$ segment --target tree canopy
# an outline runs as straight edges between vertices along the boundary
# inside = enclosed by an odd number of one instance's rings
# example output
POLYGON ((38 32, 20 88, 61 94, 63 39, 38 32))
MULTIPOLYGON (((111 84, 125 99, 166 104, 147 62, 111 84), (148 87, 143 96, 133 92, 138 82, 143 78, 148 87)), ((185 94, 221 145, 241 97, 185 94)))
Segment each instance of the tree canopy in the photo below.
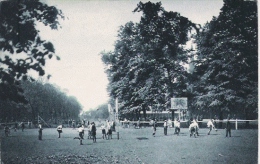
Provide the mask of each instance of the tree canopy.
POLYGON ((7 99, 18 102, 26 102, 22 94, 22 90, 19 87, 19 81, 28 79, 30 77, 27 76, 29 71, 36 71, 41 76, 45 75, 44 67, 47 59, 50 59, 55 56, 58 60, 60 58, 55 55, 55 50, 53 44, 50 42, 40 38, 39 31, 36 27, 37 23, 42 23, 46 26, 48 26, 52 29, 58 29, 59 25, 59 19, 63 19, 62 11, 53 6, 49 6, 37 0, 8 0, 6 1, 1 1, 0 4, 0 69, 0 98, 7 100, 7 99))
POLYGON ((169 108, 170 97, 174 96, 178 96, 182 94, 182 90, 186 88, 183 80, 186 78, 186 72, 183 64, 187 62, 188 58, 186 54, 189 50, 185 49, 185 45, 189 38, 189 35, 192 30, 197 29, 196 25, 178 13, 164 10, 161 3, 154 3, 150 2, 144 3, 140 2, 134 12, 142 12, 143 14, 139 23, 127 22, 125 26, 121 26, 118 32, 118 39, 115 44, 114 52, 102 53, 102 58, 107 67, 107 71, 109 79, 109 90, 110 94, 113 98, 117 97, 121 103, 124 112, 139 110, 144 110, 149 106, 158 110, 169 108))
POLYGON ((251 114, 257 113, 258 89, 258 44, 257 5, 255 1, 231 0, 224 0, 224 4, 218 17, 213 17, 213 19, 202 27, 193 23, 187 18, 183 17, 179 13, 170 11, 165 11, 161 3, 155 3, 149 2, 145 3, 139 2, 134 12, 142 12, 141 20, 137 23, 129 22, 119 28, 116 44, 113 52, 102 52, 102 59, 105 65, 109 81, 108 90, 113 99, 118 98, 121 104, 121 112, 124 113, 143 110, 150 108, 154 110, 164 110, 169 108, 170 98, 175 97, 187 97, 189 104, 189 110, 205 109, 212 113, 219 112, 222 119, 223 117, 223 111, 238 113, 244 113, 246 118, 251 114), (187 42, 192 38, 195 42, 196 52, 192 52, 192 47, 187 49, 187 42), (192 61, 192 72, 188 72, 184 65, 192 61))
POLYGON ((257 6, 256 2, 239 0, 237 1, 225 0, 219 16, 214 18, 202 28, 201 32, 197 35, 198 55, 198 60, 196 60, 195 74, 197 77, 197 83, 194 83, 196 90, 196 98, 193 104, 199 107, 210 108, 218 110, 237 111, 244 112, 250 111, 251 113, 257 111, 258 91, 258 43, 257 6))

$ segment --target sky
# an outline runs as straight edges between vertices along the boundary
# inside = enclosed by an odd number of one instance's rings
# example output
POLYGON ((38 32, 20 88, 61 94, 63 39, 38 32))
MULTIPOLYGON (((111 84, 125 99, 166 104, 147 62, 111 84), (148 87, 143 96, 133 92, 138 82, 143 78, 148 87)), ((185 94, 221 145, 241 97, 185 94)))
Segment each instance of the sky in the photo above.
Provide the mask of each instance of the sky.
MULTIPOLYGON (((109 98, 107 90, 108 80, 101 58, 100 52, 105 51, 113 51, 115 42, 117 39, 117 32, 120 26, 124 25, 130 21, 136 22, 140 21, 141 13, 134 13, 132 12, 136 7, 140 0, 115 1, 115 0, 106 1, 82 0, 43 0, 46 4, 55 6, 63 12, 65 19, 60 21, 61 28, 58 30, 52 30, 49 28, 42 25, 38 25, 40 32, 41 38, 51 41, 54 45, 56 54, 62 59, 58 61, 54 59, 47 61, 46 68, 46 73, 52 75, 49 82, 58 86, 66 91, 68 95, 75 96, 83 107, 83 110, 95 109, 100 105, 106 103, 109 98)), ((183 16, 189 18, 192 22, 197 23, 202 25, 211 20, 213 16, 218 16, 221 8, 223 5, 223 0, 179 0, 169 1, 161 0, 162 6, 167 11, 179 12, 183 16)), ((154 2, 158 1, 150 1, 154 2)))

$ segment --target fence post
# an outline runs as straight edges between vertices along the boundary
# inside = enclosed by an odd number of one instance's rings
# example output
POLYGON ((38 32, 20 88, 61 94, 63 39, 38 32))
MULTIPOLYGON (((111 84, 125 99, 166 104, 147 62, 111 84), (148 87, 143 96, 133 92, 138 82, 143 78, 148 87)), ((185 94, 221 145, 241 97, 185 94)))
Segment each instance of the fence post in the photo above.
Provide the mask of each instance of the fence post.
POLYGON ((237 118, 236 121, 235 125, 236 131, 238 129, 237 126, 237 118))

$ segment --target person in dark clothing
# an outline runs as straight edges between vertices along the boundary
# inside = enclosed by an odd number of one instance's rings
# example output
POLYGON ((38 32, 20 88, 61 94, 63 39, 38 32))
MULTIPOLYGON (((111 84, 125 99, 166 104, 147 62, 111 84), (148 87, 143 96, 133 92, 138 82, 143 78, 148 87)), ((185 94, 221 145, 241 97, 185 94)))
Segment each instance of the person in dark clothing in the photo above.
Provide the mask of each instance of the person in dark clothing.
POLYGON ((91 130, 93 138, 93 142, 96 142, 96 127, 94 122, 93 121, 91 130))
POLYGON ((25 125, 23 121, 21 124, 22 131, 24 131, 25 125))
POLYGON ((226 137, 228 137, 228 133, 230 138, 231 136, 231 124, 229 120, 230 119, 227 119, 226 128, 226 137))
POLYGON ((39 122, 38 129, 39 134, 38 137, 39 140, 42 140, 42 130, 43 130, 41 122, 39 122))
POLYGON ((165 120, 163 127, 164 125, 164 135, 167 135, 167 131, 168 125, 167 124, 167 120, 165 120))

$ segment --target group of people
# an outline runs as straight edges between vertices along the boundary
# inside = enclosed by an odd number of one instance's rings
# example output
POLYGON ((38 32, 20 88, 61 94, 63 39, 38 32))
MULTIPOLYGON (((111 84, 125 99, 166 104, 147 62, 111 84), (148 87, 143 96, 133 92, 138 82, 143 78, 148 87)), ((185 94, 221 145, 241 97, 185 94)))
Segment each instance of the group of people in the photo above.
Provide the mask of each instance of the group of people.
MULTIPOLYGON (((86 123, 82 121, 82 123, 79 123, 77 126, 77 128, 79 135, 78 137, 74 137, 74 139, 79 139, 80 143, 80 145, 83 145, 82 141, 84 138, 85 126, 86 126, 88 134, 87 133, 87 138, 89 139, 93 139, 93 143, 97 142, 96 141, 96 134, 97 128, 94 122, 89 123, 88 121, 87 125, 84 124, 86 123)), ((115 126, 113 122, 109 122, 107 119, 105 125, 103 122, 100 128, 102 133, 102 138, 105 139, 112 139, 112 127, 115 126)), ((62 137, 61 136, 62 130, 62 125, 57 126, 58 138, 62 137)), ((39 123, 39 140, 41 140, 42 130, 41 123, 39 123)), ((73 125, 72 128, 74 129, 73 125)))
MULTIPOLYGON (((18 122, 15 122, 14 127, 14 132, 16 132, 19 128, 20 126, 22 130, 23 132, 25 128, 25 126, 24 122, 22 122, 18 124, 18 122)), ((4 125, 4 129, 5 135, 6 137, 10 136, 11 132, 11 130, 9 129, 11 129, 7 123, 4 125)))
MULTIPOLYGON (((196 137, 199 136, 199 125, 195 118, 190 122, 189 129, 190 137, 192 136, 196 137)), ((215 127, 215 123, 214 119, 210 119, 207 123, 207 128, 208 126, 209 130, 207 134, 210 135, 211 131, 214 130, 217 132, 219 130, 215 127)), ((174 134, 175 134, 179 135, 180 131, 180 120, 178 119, 177 118, 174 122, 174 126, 175 130, 174 134)), ((231 124, 229 119, 227 119, 226 128, 226 137, 231 137, 231 124)), ((151 121, 150 119, 150 124, 152 127, 153 132, 152 134, 154 137, 156 133, 157 121, 156 119, 152 119, 151 121)), ((167 135, 167 130, 169 126, 168 122, 166 119, 163 124, 164 131, 164 135, 167 135)))

